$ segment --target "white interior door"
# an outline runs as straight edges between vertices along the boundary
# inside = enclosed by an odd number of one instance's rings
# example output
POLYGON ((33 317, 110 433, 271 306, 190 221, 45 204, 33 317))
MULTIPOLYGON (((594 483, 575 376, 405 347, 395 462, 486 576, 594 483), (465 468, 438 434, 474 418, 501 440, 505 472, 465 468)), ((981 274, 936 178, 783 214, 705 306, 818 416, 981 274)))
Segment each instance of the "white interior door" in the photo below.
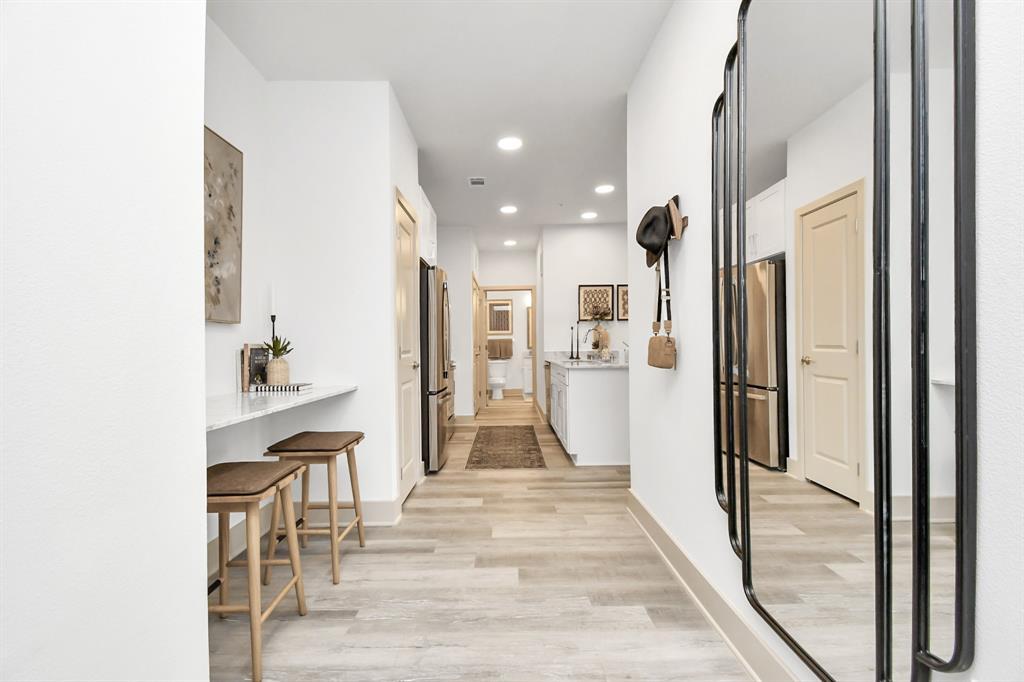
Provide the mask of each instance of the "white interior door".
POLYGON ((860 422, 861 380, 859 356, 860 284, 858 248, 859 196, 855 192, 800 216, 801 262, 800 287, 801 319, 799 363, 802 388, 802 450, 805 477, 855 501, 860 497, 860 469, 863 429, 860 422))
POLYGON ((417 233, 415 214, 399 192, 396 202, 396 302, 398 354, 397 360, 398 418, 398 450, 400 477, 400 499, 404 500, 422 475, 421 442, 419 348, 419 293, 417 233))

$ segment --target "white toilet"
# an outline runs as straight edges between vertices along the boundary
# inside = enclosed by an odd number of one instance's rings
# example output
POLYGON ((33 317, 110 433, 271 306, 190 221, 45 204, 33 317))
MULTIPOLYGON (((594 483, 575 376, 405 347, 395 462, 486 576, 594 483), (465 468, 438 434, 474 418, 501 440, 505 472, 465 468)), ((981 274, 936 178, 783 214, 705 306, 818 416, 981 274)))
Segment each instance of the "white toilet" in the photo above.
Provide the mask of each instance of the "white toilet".
POLYGON ((503 390, 507 382, 508 360, 488 360, 488 386, 491 391, 491 397, 494 401, 503 399, 503 390))

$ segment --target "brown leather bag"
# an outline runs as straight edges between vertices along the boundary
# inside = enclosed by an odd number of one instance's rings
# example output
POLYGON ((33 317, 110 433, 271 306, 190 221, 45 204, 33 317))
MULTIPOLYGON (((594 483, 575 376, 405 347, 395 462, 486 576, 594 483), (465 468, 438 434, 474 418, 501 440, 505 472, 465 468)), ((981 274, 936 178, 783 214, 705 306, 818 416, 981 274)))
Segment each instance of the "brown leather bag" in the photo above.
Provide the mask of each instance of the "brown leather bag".
POLYGON ((677 352, 675 340, 672 336, 671 301, 669 279, 668 249, 666 247, 663 253, 665 273, 665 288, 661 289, 661 262, 656 266, 657 288, 657 295, 656 318, 652 325, 653 336, 649 339, 648 350, 648 365, 655 368, 674 369, 676 365, 676 358, 677 352), (664 297, 666 307, 666 320, 662 323, 662 301, 664 297), (659 333, 663 330, 664 334, 659 333))

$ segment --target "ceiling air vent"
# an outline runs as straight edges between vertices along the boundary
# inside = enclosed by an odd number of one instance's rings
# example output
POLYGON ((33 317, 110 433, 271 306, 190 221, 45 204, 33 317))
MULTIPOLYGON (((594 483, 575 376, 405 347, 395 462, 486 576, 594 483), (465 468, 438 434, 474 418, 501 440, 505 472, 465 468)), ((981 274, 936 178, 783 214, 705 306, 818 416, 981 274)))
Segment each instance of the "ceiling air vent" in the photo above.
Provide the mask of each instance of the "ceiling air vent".
POLYGON ((485 186, 486 182, 486 178, 482 177, 471 177, 467 179, 470 187, 476 187, 485 186))

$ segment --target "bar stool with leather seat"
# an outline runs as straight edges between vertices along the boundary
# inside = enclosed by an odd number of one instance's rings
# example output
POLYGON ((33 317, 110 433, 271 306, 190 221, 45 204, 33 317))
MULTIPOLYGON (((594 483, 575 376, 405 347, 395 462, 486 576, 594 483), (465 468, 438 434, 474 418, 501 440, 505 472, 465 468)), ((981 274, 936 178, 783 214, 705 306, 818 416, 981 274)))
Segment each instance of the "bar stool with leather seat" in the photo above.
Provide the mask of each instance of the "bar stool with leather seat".
MULTIPOLYGON (((365 548, 365 534, 354 447, 364 440, 364 433, 356 431, 334 432, 307 432, 296 434, 270 446, 264 455, 308 465, 302 477, 301 515, 297 533, 301 536, 304 548, 308 535, 329 535, 331 546, 333 583, 337 585, 340 581, 340 546, 343 539, 354 527, 358 529, 359 545, 365 548), (328 499, 326 503, 310 503, 309 498, 309 465, 322 464, 327 465, 328 489, 328 499), (337 458, 342 452, 346 452, 353 502, 337 502, 337 458), (329 522, 327 526, 312 527, 309 523, 309 511, 327 509, 329 522), (338 509, 353 509, 355 517, 344 529, 339 531, 338 509)), ((273 532, 267 558, 274 556, 278 534, 273 532)), ((268 564, 264 574, 264 585, 269 583, 272 564, 268 564)), ((275 529, 278 511, 275 507, 272 524, 275 529)))
POLYGON ((217 513, 219 520, 219 577, 210 590, 219 589, 219 604, 208 606, 210 613, 218 613, 222 618, 231 613, 250 613, 252 672, 254 682, 262 679, 261 625, 294 587, 300 616, 307 613, 291 489, 291 485, 307 468, 299 462, 264 462, 229 462, 208 467, 207 474, 208 513, 217 513), (275 496, 275 505, 284 508, 285 531, 288 542, 289 560, 260 559, 260 501, 275 496), (260 566, 291 564, 292 577, 263 611, 261 602, 260 566), (230 529, 229 516, 231 512, 244 512, 246 516, 246 560, 230 560, 230 529), (248 604, 229 604, 229 567, 248 567, 248 604))

